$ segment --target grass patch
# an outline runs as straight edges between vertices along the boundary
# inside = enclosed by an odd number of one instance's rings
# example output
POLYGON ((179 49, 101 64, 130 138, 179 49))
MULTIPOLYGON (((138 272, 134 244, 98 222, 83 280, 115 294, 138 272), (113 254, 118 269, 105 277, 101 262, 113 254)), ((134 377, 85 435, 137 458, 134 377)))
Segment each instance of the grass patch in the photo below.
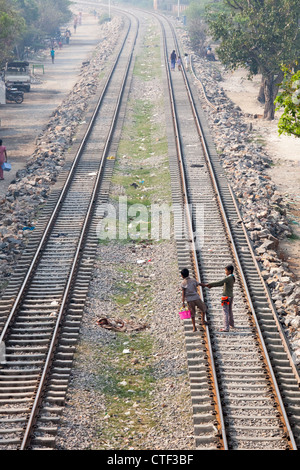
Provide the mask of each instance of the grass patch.
POLYGON ((106 448, 106 442, 110 448, 127 450, 134 439, 135 448, 143 448, 143 442, 136 437, 141 438, 148 426, 153 426, 154 423, 147 413, 142 412, 146 408, 151 407, 151 397, 155 382, 151 364, 152 350, 152 343, 147 333, 132 334, 127 337, 120 333, 116 335, 116 340, 96 354, 101 354, 101 365, 105 363, 104 370, 102 365, 98 375, 98 385, 106 395, 106 404, 105 425, 99 431, 97 442, 98 448, 106 448))
MULTIPOLYGON (((149 412, 155 405, 152 398, 158 381, 154 374, 155 361, 154 356, 155 347, 153 338, 146 328, 145 330, 130 333, 116 332, 96 351, 92 351, 93 363, 99 364, 99 369, 96 374, 98 390, 104 395, 105 413, 101 412, 99 430, 94 449, 133 449, 144 449, 144 438, 155 425, 149 412)), ((112 181, 111 203, 118 214, 121 195, 127 202, 126 220, 122 222, 117 217, 114 250, 123 243, 144 243, 141 238, 133 239, 128 236, 125 240, 119 237, 121 223, 126 223, 128 229, 138 223, 139 212, 134 210, 145 207, 150 216, 150 205, 164 201, 171 201, 171 189, 168 158, 168 147, 165 129, 156 117, 164 114, 164 98, 162 93, 151 100, 134 96, 127 104, 126 118, 117 152, 112 181)), ((109 299, 116 305, 116 318, 144 321, 149 318, 154 297, 150 280, 142 276, 135 278, 134 269, 129 262, 126 266, 116 263, 113 270, 120 273, 120 281, 114 283, 109 299)), ((158 27, 150 26, 144 40, 143 55, 135 59, 134 78, 137 82, 137 87, 147 88, 147 82, 160 77, 161 69, 160 39, 158 27)), ((148 233, 147 243, 151 242, 151 217, 144 222, 148 233)), ((110 240, 101 240, 100 243, 107 245, 110 240)), ((136 233, 143 226, 136 226, 136 233)))
POLYGON ((161 56, 160 47, 160 36, 156 28, 150 26, 148 33, 144 39, 143 46, 143 55, 136 58, 135 66, 134 71, 134 75, 143 81, 150 81, 157 77, 160 78, 161 76, 161 65, 160 60, 161 56))
POLYGON ((294 233, 290 234, 292 235, 287 235, 287 238, 291 241, 298 241, 300 240, 300 236, 294 233))
POLYGON ((265 146, 266 144, 266 140, 261 136, 259 136, 255 138, 254 141, 256 143, 260 145, 265 146))
MULTIPOLYGON (((132 276, 131 271, 127 271, 123 277, 128 280, 123 280, 114 284, 114 302, 116 303, 118 310, 118 316, 120 316, 124 319, 129 318, 131 313, 132 304, 136 305, 137 301, 138 302, 143 305, 148 305, 152 303, 153 298, 151 290, 151 283, 146 281, 140 282, 132 281, 132 276)), ((142 308, 141 310, 142 314, 140 316, 140 320, 143 320, 144 312, 142 308)), ((135 317, 137 314, 135 311, 135 317)))
MULTIPOLYGON (((116 238, 124 242, 133 240, 150 239, 152 227, 150 209, 152 204, 157 203, 163 199, 171 199, 171 187, 167 153, 168 148, 166 135, 161 135, 161 130, 153 118, 155 111, 155 105, 146 100, 139 99, 129 103, 130 114, 129 123, 124 130, 122 139, 119 145, 112 182, 115 187, 122 188, 121 194, 127 198, 127 218, 126 222, 117 217, 116 226, 117 235, 124 234, 116 238), (127 229, 128 236, 125 240, 124 233, 127 229)), ((118 211, 119 195, 112 194, 111 199, 118 211)))

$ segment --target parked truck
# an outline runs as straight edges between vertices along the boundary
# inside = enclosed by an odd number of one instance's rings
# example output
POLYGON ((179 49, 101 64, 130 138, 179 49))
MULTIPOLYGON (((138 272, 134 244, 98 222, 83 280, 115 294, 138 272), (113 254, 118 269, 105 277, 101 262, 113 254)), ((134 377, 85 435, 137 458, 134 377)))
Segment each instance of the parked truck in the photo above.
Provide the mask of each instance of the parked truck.
POLYGON ((6 87, 12 87, 16 88, 20 90, 29 92, 31 84, 31 75, 29 66, 29 62, 25 61, 15 61, 6 63, 4 70, 3 77, 6 87))

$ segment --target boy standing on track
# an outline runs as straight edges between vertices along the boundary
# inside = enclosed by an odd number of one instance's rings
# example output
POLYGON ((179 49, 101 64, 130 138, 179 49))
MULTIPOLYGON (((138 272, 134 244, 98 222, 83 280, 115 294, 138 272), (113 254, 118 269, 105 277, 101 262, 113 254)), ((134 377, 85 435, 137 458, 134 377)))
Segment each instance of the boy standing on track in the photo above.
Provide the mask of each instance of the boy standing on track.
POLYGON ((219 330, 223 332, 228 332, 230 327, 234 329, 234 322, 232 309, 233 299, 233 287, 235 282, 235 278, 233 274, 234 267, 231 265, 225 266, 225 273, 226 277, 222 280, 206 284, 204 284, 204 287, 212 288, 213 287, 223 286, 223 295, 221 298, 221 303, 223 308, 224 320, 224 327, 219 330))
POLYGON ((201 300, 197 290, 197 286, 204 286, 204 284, 198 282, 194 279, 189 277, 189 271, 186 267, 181 271, 181 275, 183 279, 182 288, 182 298, 183 308, 185 305, 185 301, 187 301, 189 309, 191 313, 191 318, 193 326, 193 333, 197 330, 195 323, 195 316, 196 306, 201 311, 202 325, 208 325, 204 318, 207 311, 207 308, 204 302, 201 300))

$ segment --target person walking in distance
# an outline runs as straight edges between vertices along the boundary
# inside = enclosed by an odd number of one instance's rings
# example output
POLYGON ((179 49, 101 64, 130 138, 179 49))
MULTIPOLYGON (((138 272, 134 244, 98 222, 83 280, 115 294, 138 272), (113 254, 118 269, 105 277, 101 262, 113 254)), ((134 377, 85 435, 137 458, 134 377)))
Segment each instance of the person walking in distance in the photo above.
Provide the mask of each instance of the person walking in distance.
POLYGON ((4 175, 2 167, 2 164, 5 162, 7 162, 7 156, 6 147, 2 145, 2 141, 0 138, 0 180, 4 180, 4 175))
POLYGON ((229 265, 225 267, 225 278, 221 280, 214 282, 209 283, 204 285, 204 287, 212 288, 214 287, 223 286, 223 294, 221 298, 221 303, 223 310, 224 329, 223 327, 219 331, 228 332, 230 327, 234 329, 234 321, 232 308, 233 302, 233 289, 235 281, 235 278, 233 273, 234 269, 233 265, 229 265))
POLYGON ((52 63, 54 63, 55 57, 55 51, 53 47, 50 52, 51 57, 52 61, 52 63))
POLYGON ((70 30, 66 30, 65 35, 66 40, 66 44, 69 44, 71 34, 70 30))
POLYGON ((185 62, 185 67, 187 71, 190 69, 190 59, 188 54, 186 52, 184 56, 185 62))
POLYGON ((171 70, 175 70, 176 59, 177 57, 175 50, 173 50, 170 56, 171 68, 171 70))
POLYGON ((205 304, 201 299, 197 289, 198 286, 204 286, 204 284, 198 282, 194 279, 189 277, 189 270, 185 267, 181 272, 181 277, 183 278, 182 289, 182 304, 185 309, 185 301, 187 301, 188 307, 191 313, 191 317, 193 328, 194 333, 197 329, 195 324, 195 320, 196 306, 201 312, 201 320, 202 325, 207 325, 207 322, 205 320, 205 313, 207 313, 207 308, 205 304))
POLYGON ((78 18, 77 15, 74 19, 74 24, 73 25, 74 29, 74 33, 76 33, 77 26, 78 22, 78 18))

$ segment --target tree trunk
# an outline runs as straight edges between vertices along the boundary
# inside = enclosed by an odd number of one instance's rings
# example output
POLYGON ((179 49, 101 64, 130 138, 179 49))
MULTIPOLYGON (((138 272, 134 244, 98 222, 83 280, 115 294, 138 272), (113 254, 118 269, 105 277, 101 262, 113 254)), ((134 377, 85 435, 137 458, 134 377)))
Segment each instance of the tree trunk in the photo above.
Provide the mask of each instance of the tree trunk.
POLYGON ((263 77, 264 89, 265 100, 264 115, 264 119, 273 120, 275 115, 275 106, 274 102, 278 92, 279 86, 282 80, 284 75, 283 71, 280 71, 275 77, 273 73, 263 77))
POLYGON ((264 115, 264 119, 271 120, 275 119, 274 118, 275 113, 274 94, 274 78, 273 74, 270 74, 264 77, 264 90, 265 100, 264 115))
POLYGON ((257 100, 261 103, 264 104, 265 102, 264 85, 264 77, 262 76, 260 88, 257 100))

